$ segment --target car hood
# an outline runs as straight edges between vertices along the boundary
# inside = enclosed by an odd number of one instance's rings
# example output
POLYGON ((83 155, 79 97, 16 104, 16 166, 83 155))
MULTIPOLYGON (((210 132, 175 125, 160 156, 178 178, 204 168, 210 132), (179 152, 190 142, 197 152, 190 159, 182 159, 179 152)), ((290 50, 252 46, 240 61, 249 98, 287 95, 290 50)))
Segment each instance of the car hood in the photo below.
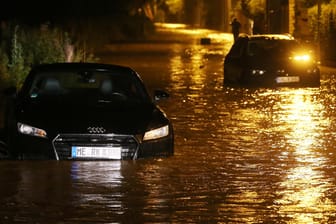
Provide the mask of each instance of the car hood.
POLYGON ((151 128, 151 126, 158 126, 158 123, 164 123, 166 119, 162 111, 152 103, 99 103, 95 105, 82 105, 74 103, 46 103, 42 104, 26 103, 21 105, 19 112, 18 121, 47 131, 48 135, 56 135, 60 133, 89 133, 88 128, 91 127, 102 127, 106 132, 104 133, 129 134, 140 134, 151 128))

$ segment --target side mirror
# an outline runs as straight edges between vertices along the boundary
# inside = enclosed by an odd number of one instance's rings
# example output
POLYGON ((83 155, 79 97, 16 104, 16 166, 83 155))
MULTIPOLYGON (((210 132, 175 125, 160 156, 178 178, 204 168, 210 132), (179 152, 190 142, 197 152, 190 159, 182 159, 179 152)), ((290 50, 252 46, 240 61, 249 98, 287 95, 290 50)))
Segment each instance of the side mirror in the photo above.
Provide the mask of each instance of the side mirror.
POLYGON ((164 99, 165 99, 169 98, 169 94, 166 92, 162 90, 155 90, 154 93, 154 100, 157 101, 164 99))

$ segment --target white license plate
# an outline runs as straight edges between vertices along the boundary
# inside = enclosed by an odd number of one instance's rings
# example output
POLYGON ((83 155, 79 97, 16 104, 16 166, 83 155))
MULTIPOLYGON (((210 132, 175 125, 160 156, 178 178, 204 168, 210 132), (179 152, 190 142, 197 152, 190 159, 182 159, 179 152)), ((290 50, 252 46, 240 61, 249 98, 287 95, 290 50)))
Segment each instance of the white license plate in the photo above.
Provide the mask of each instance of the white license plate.
POLYGON ((277 77, 276 80, 277 83, 296 83, 300 81, 300 77, 298 76, 287 76, 283 77, 277 77))
POLYGON ((84 158, 103 159, 121 159, 121 148, 119 147, 87 147, 77 146, 73 146, 72 149, 72 158, 84 158))

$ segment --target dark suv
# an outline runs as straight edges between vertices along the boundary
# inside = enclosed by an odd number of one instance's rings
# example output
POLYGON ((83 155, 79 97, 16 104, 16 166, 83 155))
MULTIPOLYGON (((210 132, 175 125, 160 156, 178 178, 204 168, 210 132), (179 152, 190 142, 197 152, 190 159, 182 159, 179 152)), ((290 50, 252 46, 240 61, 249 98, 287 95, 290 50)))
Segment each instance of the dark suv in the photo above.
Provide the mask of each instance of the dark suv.
POLYGON ((229 52, 226 56, 224 62, 224 85, 237 85, 260 86, 289 86, 293 85, 298 86, 320 86, 320 71, 317 63, 311 50, 309 50, 302 44, 301 44, 291 36, 287 35, 273 34, 265 34, 261 35, 241 35, 233 45, 229 52))

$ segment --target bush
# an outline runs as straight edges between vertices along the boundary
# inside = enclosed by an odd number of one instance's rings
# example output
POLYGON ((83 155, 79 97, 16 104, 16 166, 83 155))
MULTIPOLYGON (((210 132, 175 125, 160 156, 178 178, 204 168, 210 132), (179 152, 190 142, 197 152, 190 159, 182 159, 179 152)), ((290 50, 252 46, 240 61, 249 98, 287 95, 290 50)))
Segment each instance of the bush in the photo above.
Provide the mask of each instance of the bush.
POLYGON ((57 28, 50 28, 48 24, 44 24, 39 28, 33 28, 21 27, 17 24, 12 26, 10 24, 2 28, 0 52, 0 78, 2 86, 15 86, 20 87, 31 68, 35 65, 45 63, 80 61, 93 61, 97 60, 92 55, 88 55, 82 48, 77 48, 67 33, 57 28))

